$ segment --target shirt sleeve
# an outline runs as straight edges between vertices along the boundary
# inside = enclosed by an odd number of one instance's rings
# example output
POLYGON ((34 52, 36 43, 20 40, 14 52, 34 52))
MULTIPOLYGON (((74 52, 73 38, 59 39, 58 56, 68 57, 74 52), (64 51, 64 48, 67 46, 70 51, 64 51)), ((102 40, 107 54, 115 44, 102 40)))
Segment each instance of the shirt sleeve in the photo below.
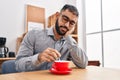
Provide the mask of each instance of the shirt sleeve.
POLYGON ((78 46, 76 41, 71 37, 69 36, 67 39, 67 41, 69 48, 70 55, 71 59, 75 65, 79 68, 86 68, 86 67, 88 64, 88 58, 85 52, 78 46))
POLYGON ((31 71, 36 69, 34 68, 37 68, 40 64, 40 62, 38 60, 38 54, 33 55, 35 37, 34 35, 34 31, 31 31, 27 33, 24 38, 22 42, 19 50, 17 56, 15 63, 16 67, 16 69, 18 72, 25 71, 31 71))

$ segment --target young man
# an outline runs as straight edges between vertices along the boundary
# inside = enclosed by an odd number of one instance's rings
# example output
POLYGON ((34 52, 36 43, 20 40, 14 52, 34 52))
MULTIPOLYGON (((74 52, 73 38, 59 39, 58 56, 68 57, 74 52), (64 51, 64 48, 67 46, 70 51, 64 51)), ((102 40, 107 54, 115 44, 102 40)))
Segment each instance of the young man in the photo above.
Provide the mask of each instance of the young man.
POLYGON ((77 8, 71 5, 66 4, 61 10, 54 26, 50 28, 42 30, 33 30, 27 33, 22 42, 20 48, 18 52, 17 58, 15 62, 16 66, 16 70, 19 72, 24 71, 43 70, 50 69, 52 64, 54 61, 59 59, 64 60, 72 60, 75 65, 79 68, 84 68, 87 66, 88 60, 87 56, 86 55, 78 46, 76 42, 70 35, 74 30, 76 23, 77 23, 79 14, 77 8))

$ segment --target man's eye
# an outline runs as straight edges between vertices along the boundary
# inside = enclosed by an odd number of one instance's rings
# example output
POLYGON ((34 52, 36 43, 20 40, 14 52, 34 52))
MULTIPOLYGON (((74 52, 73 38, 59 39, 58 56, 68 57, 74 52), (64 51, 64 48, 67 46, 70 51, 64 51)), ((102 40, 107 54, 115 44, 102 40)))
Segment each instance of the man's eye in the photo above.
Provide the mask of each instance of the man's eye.
POLYGON ((70 22, 71 25, 75 25, 75 22, 70 22))

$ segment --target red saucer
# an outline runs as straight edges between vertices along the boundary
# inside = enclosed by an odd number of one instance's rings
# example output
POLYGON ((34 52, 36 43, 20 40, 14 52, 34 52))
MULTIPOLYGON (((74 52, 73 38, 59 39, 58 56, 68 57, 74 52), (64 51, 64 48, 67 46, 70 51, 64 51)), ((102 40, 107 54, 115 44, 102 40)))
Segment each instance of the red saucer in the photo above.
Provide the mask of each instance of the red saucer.
POLYGON ((51 73, 56 74, 70 74, 72 70, 72 69, 69 68, 67 71, 58 71, 54 68, 51 68, 50 71, 51 73))

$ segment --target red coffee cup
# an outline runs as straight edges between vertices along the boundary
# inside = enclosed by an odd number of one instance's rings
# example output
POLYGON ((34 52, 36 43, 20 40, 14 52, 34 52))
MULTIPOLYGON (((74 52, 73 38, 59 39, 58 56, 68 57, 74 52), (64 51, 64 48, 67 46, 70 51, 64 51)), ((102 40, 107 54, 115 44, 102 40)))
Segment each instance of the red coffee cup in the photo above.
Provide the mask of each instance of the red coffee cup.
POLYGON ((55 61, 52 66, 54 68, 59 71, 67 71, 69 68, 69 61, 65 61, 61 60, 62 61, 55 61))

